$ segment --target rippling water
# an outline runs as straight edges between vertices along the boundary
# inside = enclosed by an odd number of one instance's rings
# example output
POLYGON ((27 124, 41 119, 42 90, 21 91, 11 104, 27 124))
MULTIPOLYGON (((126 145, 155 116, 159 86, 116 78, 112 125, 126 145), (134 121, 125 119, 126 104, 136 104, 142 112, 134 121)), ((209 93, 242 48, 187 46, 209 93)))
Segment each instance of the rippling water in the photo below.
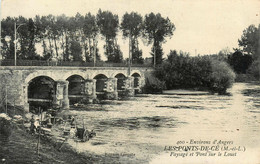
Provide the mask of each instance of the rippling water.
POLYGON ((70 111, 74 114, 78 115, 77 120, 84 118, 85 122, 89 129, 94 129, 98 135, 86 143, 76 143, 71 140, 70 144, 75 147, 78 151, 85 152, 89 152, 101 155, 112 153, 131 153, 135 154, 135 158, 141 161, 145 161, 151 163, 190 163, 191 160, 196 163, 217 163, 222 162, 226 163, 230 160, 240 163, 246 162, 245 159, 250 159, 250 163, 256 163, 260 162, 260 102, 260 86, 251 84, 237 83, 229 90, 230 95, 221 96, 217 95, 197 94, 179 94, 145 95, 141 97, 136 97, 123 101, 113 101, 112 104, 100 105, 95 106, 96 110, 82 111, 70 111), (164 146, 175 146, 178 141, 189 141, 192 139, 199 141, 226 140, 233 141, 234 145, 246 147, 246 152, 239 152, 236 157, 195 157, 177 158, 169 156, 169 152, 164 151, 164 146))

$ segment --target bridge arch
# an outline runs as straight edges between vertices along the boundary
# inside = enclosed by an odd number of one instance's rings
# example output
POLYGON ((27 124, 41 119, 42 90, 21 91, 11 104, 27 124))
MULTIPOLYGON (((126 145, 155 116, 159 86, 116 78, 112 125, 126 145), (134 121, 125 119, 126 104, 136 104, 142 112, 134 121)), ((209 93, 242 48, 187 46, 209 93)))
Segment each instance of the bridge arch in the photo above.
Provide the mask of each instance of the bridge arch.
POLYGON ((115 75, 115 78, 117 78, 117 89, 118 91, 123 90, 125 85, 124 82, 126 78, 126 76, 122 73, 117 73, 119 74, 115 75))
POLYGON ((74 104, 75 103, 79 102, 83 97, 85 90, 85 80, 82 76, 75 74, 70 76, 66 79, 69 82, 68 87, 68 95, 70 102, 74 104))
POLYGON ((34 72, 28 75, 25 79, 25 84, 27 84, 33 79, 40 76, 45 76, 49 77, 55 81, 57 81, 59 78, 52 73, 50 72, 41 72, 43 71, 40 72, 36 71, 38 72, 34 72))
POLYGON ((71 75, 65 79, 68 80, 77 80, 75 81, 79 80, 84 81, 85 80, 84 77, 80 76, 82 75, 75 74, 73 74, 71 75))
POLYGON ((130 76, 134 77, 134 88, 138 87, 140 83, 140 81, 141 75, 138 73, 136 72, 134 73, 130 76))
POLYGON ((33 111, 38 112, 39 107, 44 110, 51 107, 52 105, 53 100, 56 93, 56 82, 51 77, 47 76, 37 76, 29 81, 28 83, 27 94, 27 98, 29 105, 29 110, 33 111))
POLYGON ((119 70, 110 74, 112 75, 108 77, 114 78, 119 74, 121 74, 125 76, 126 78, 128 76, 126 72, 127 71, 119 70))
POLYGON ((108 78, 106 75, 102 74, 99 74, 95 76, 94 79, 96 79, 96 90, 97 94, 99 92, 104 92, 104 90, 106 86, 106 82, 108 78))
POLYGON ((82 77, 83 79, 87 79, 88 78, 86 73, 78 71, 71 71, 73 72, 68 72, 63 75, 64 79, 66 79, 66 80, 72 76, 76 75, 82 77))
POLYGON ((95 78, 99 75, 103 75, 107 77, 105 78, 109 78, 110 77, 108 72, 104 71, 96 71, 88 76, 90 77, 88 78, 93 79, 97 79, 95 78))

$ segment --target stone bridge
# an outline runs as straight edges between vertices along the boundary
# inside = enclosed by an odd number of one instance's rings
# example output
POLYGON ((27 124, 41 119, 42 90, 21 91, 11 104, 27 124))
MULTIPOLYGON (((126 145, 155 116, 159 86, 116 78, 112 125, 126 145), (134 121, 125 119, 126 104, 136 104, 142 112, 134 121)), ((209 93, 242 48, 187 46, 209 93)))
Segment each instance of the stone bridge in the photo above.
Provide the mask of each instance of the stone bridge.
POLYGON ((128 67, 71 67, 29 66, 31 67, 21 66, 17 67, 11 66, 2 66, 0 69, 1 86, 6 90, 8 98, 7 99, 10 104, 22 106, 29 112, 29 108, 35 107, 35 104, 44 104, 50 107, 68 109, 70 104, 79 102, 92 103, 96 98, 101 99, 116 99, 120 96, 132 96, 136 93, 140 92, 145 83, 145 79, 154 69, 150 67, 132 67, 129 75, 128 67))

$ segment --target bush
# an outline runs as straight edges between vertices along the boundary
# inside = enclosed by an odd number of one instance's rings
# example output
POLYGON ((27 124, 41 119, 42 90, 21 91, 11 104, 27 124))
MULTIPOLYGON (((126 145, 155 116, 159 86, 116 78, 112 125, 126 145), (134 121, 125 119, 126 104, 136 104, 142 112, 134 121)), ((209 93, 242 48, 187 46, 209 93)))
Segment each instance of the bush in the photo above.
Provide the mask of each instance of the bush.
POLYGON ((175 51, 171 51, 169 56, 168 57, 161 66, 157 67, 154 75, 162 81, 166 81, 165 82, 167 89, 192 88, 201 88, 208 87, 209 85, 210 80, 209 75, 211 72, 211 67, 210 58, 206 56, 200 57, 201 56, 195 57, 191 57, 186 53, 180 52, 179 54, 175 51))
POLYGON ((256 79, 254 80, 260 80, 260 59, 256 60, 255 60, 249 68, 247 72, 247 74, 253 77, 254 78, 256 79))
POLYGON ((146 82, 144 87, 142 88, 142 92, 145 93, 162 93, 162 92, 166 87, 165 88, 165 83, 161 81, 157 78, 153 76, 148 77, 150 78, 146 78, 146 82))
POLYGON ((237 50, 237 51, 233 53, 233 54, 228 57, 228 62, 233 69, 237 74, 245 74, 247 70, 252 63, 253 58, 252 57, 252 56, 247 54, 243 54, 242 52, 237 50))
POLYGON ((227 88, 231 87, 233 83, 235 80, 235 74, 232 70, 228 65, 226 62, 220 61, 216 61, 216 60, 211 62, 212 70, 212 72, 210 76, 210 91, 219 93, 220 94, 225 94, 227 89, 227 88))
POLYGON ((167 89, 184 89, 205 90, 209 90, 213 92, 217 92, 221 94, 226 92, 226 89, 231 86, 234 81, 235 75, 228 65, 225 61, 219 61, 213 57, 209 56, 203 56, 191 57, 186 53, 180 52, 178 55, 177 51, 171 51, 167 59, 163 63, 163 64, 157 67, 155 72, 155 76, 161 81, 165 83, 167 89))
POLYGON ((243 82, 254 81, 254 79, 251 75, 247 74, 236 74, 236 77, 235 82, 243 82))

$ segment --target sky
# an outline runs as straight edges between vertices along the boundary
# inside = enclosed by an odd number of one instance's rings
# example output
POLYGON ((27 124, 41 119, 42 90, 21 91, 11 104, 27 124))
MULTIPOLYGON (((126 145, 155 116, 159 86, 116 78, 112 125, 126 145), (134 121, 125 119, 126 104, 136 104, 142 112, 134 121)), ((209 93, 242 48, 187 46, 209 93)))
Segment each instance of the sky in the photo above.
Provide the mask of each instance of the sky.
MULTIPOLYGON (((15 17, 21 15, 28 18, 37 15, 49 15, 47 14, 59 15, 64 14, 68 16, 75 16, 77 12, 83 15, 90 12, 95 15, 99 9, 104 10, 108 10, 117 15, 121 18, 125 12, 137 12, 144 16, 152 12, 159 13, 164 17, 169 17, 169 18, 176 28, 172 37, 167 39, 167 42, 163 44, 164 57, 169 54, 170 50, 174 50, 188 52, 193 56, 199 54, 210 54, 217 53, 222 49, 227 47, 231 50, 238 47, 238 40, 241 36, 243 32, 249 25, 254 24, 258 26, 260 23, 260 0, 1 0, 1 9, 0 11, 2 19, 8 16, 15 17)), ((118 42, 125 58, 128 56, 128 40, 122 39, 122 35, 118 34, 118 42)), ((147 45, 140 40, 140 47, 142 48, 144 57, 150 57, 151 45, 147 45)), ((104 40, 99 39, 100 52, 103 53, 104 40)))

